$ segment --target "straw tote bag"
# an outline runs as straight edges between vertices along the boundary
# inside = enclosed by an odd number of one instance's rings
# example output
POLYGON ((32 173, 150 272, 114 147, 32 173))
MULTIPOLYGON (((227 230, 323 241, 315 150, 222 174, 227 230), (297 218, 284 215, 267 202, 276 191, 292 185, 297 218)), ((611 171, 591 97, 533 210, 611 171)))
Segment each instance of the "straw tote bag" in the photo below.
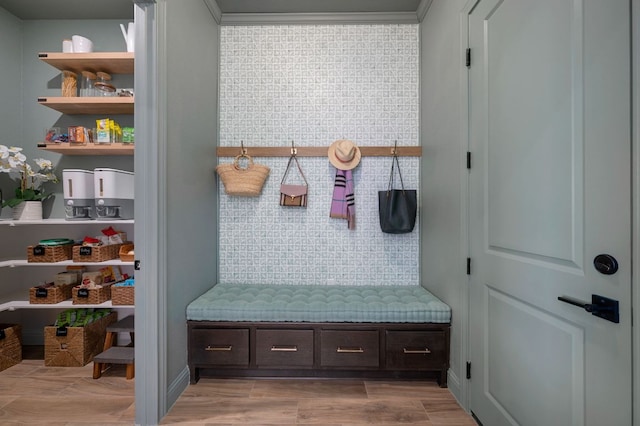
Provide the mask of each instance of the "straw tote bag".
POLYGON ((233 163, 227 164, 221 164, 216 167, 216 171, 222 181, 226 194, 233 196, 243 196, 252 197, 259 196, 263 186, 270 172, 270 168, 264 165, 255 164, 252 157, 246 154, 242 154, 235 157, 233 163), (240 162, 244 157, 248 162, 246 168, 241 167, 240 162))

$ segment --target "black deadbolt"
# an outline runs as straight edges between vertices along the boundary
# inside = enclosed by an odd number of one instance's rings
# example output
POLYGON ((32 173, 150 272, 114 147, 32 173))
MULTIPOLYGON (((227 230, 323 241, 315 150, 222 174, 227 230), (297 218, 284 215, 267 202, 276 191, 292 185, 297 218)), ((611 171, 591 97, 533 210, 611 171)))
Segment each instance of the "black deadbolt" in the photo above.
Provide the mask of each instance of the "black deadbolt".
POLYGON ((594 265, 596 269, 601 273, 607 275, 611 275, 616 273, 618 269, 618 263, 616 259, 612 256, 607 254, 598 254, 594 259, 594 265))

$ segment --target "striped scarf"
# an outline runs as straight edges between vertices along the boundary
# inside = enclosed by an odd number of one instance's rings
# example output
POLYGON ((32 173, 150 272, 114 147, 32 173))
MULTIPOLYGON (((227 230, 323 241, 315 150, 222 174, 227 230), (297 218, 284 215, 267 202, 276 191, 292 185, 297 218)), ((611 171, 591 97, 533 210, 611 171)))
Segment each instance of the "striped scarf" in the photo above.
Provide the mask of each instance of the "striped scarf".
POLYGON ((330 214, 330 218, 336 218, 347 219, 348 225, 348 229, 353 230, 355 229, 355 207, 354 188, 353 175, 351 170, 344 170, 336 169, 335 183, 331 205, 330 214))

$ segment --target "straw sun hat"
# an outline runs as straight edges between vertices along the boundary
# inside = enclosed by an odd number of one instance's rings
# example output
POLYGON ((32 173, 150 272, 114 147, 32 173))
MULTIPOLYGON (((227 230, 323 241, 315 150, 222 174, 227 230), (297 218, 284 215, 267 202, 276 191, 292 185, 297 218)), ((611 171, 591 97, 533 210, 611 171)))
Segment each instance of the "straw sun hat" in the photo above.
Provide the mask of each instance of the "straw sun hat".
POLYGON ((341 140, 337 140, 330 145, 328 151, 328 156, 329 160, 337 169, 344 170, 350 170, 355 168, 359 164, 361 157, 361 153, 359 149, 353 141, 342 139, 341 140))

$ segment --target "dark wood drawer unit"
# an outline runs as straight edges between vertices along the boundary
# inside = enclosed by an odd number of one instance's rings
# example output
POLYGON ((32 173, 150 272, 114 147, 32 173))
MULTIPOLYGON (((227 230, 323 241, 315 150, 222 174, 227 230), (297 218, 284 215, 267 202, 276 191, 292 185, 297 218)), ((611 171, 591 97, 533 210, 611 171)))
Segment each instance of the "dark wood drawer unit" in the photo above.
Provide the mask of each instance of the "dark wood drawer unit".
POLYGON ((314 359, 313 345, 314 339, 314 332, 312 329, 304 330, 260 329, 256 329, 256 366, 259 368, 279 368, 304 367, 309 368, 313 367, 314 359))
POLYGON ((437 379, 441 387, 446 387, 449 358, 450 324, 414 323, 331 323, 188 321, 189 365, 191 384, 197 383, 200 377, 302 377, 396 379, 437 379))
POLYGON ((446 356, 445 346, 446 340, 443 332, 435 331, 404 331, 388 330, 386 340, 386 367, 391 369, 412 370, 416 370, 440 368, 449 361, 446 356))
POLYGON ((320 335, 321 343, 320 355, 322 367, 336 367, 340 368, 355 367, 378 367, 379 363, 379 344, 378 331, 356 331, 334 330, 322 330, 320 335))
POLYGON ((249 365, 249 329, 196 329, 191 331, 191 354, 191 361, 196 364, 205 364, 219 366, 240 366, 245 367, 249 365))

